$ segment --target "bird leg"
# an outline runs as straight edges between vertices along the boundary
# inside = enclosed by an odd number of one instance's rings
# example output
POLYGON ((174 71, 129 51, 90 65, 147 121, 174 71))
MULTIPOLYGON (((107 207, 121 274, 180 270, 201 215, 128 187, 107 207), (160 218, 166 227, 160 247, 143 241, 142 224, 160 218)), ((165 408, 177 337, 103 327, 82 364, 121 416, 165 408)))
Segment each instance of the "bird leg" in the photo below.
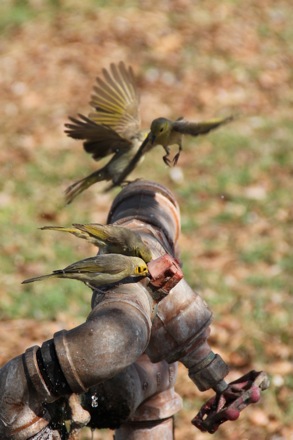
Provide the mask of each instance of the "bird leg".
POLYGON ((172 162, 169 158, 170 154, 170 148, 167 146, 165 146, 163 147, 166 152, 166 155, 163 156, 163 159, 166 165, 170 167, 173 161, 172 162))
POLYGON ((178 152, 174 157, 172 162, 173 166, 177 166, 176 165, 180 156, 180 151, 178 151, 178 152))
POLYGON ((178 144, 179 148, 177 153, 174 157, 172 163, 173 161, 173 166, 177 166, 176 165, 178 161, 182 150, 182 146, 181 142, 179 143, 178 144))

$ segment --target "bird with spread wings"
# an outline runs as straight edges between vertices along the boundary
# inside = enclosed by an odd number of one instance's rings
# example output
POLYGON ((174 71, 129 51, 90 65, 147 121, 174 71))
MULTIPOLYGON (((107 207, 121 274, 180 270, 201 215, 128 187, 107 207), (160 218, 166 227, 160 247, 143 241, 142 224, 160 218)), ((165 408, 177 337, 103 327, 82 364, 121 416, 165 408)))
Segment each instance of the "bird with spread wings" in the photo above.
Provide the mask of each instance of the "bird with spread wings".
POLYGON ((70 122, 65 124, 67 135, 75 139, 84 140, 83 145, 86 152, 92 155, 94 160, 99 161, 104 158, 111 156, 108 162, 101 168, 69 186, 66 190, 66 200, 69 204, 74 198, 96 182, 103 181, 112 181, 111 185, 106 189, 121 185, 142 159, 144 155, 158 145, 162 146, 166 153, 163 157, 164 161, 167 165, 176 164, 182 149, 182 138, 184 134, 195 136, 207 133, 232 120, 234 116, 202 122, 189 122, 181 118, 174 121, 161 117, 153 120, 149 133, 141 129, 139 106, 140 101, 132 68, 126 67, 124 62, 117 64, 112 63, 109 69, 102 69, 102 77, 97 77, 90 103, 94 110, 87 116, 80 114, 75 118, 69 116, 70 122), (176 145, 180 148, 172 162, 169 158, 170 154, 170 145, 176 145))

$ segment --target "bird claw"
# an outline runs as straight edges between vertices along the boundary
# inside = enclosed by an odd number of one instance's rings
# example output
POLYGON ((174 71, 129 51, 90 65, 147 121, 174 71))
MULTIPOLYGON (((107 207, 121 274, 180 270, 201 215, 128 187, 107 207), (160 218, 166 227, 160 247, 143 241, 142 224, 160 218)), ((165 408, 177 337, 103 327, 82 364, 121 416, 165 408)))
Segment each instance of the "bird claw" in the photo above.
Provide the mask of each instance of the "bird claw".
POLYGON ((176 166, 177 163, 179 159, 180 155, 180 150, 174 157, 173 159, 169 159, 170 153, 169 153, 164 156, 163 155, 163 159, 166 165, 170 167, 172 166, 176 166))
POLYGON ((176 165, 178 161, 180 156, 180 152, 178 152, 174 157, 172 163, 173 161, 173 166, 177 166, 176 165))
POLYGON ((173 162, 173 161, 169 159, 169 154, 165 154, 167 155, 163 156, 163 160, 167 166, 171 167, 171 166, 173 162))

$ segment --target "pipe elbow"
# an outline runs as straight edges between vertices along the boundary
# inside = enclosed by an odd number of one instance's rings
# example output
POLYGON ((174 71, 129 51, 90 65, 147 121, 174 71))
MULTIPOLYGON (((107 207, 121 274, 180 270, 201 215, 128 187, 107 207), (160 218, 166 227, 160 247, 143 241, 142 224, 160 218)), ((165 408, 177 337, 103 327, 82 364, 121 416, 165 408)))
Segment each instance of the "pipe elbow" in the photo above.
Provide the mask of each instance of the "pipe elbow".
POLYGON ((118 374, 121 370, 135 362, 140 355, 144 352, 148 344, 151 332, 151 304, 149 298, 143 294, 145 288, 139 284, 133 285, 129 284, 116 288, 115 292, 108 291, 100 299, 88 317, 87 321, 74 329, 67 331, 63 330, 55 334, 54 341, 59 362, 66 379, 72 391, 78 393, 86 391, 89 387, 93 386, 118 374))

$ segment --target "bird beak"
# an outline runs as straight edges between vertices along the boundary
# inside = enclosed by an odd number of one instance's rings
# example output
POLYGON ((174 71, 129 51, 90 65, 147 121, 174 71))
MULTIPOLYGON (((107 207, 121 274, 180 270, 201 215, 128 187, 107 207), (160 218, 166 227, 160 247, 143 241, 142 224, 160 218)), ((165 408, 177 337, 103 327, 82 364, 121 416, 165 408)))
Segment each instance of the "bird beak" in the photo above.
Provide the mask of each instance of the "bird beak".
POLYGON ((150 133, 150 141, 151 145, 154 145, 155 139, 156 141, 156 136, 154 134, 150 133))

